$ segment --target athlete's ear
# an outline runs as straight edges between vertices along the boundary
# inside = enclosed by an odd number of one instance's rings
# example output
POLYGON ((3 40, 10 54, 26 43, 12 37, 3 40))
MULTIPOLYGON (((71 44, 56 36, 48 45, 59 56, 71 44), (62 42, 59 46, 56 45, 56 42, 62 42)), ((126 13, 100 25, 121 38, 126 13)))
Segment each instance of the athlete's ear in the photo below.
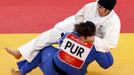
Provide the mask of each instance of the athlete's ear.
POLYGON ((95 35, 93 35, 90 37, 94 39, 95 37, 95 35))
POLYGON ((90 37, 92 42, 96 41, 95 40, 95 36, 93 35, 91 36, 90 37))

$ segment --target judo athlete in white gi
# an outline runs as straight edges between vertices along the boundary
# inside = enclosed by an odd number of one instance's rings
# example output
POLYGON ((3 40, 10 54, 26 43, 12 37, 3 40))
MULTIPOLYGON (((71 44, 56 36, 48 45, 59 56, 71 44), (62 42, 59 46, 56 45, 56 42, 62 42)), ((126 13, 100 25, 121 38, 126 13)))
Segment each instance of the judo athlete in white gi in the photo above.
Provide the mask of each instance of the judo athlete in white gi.
MULTIPOLYGON (((89 21, 93 22, 96 26, 96 32, 94 44, 95 48, 97 52, 105 53, 109 53, 110 49, 116 47, 119 39, 120 29, 120 20, 116 13, 115 13, 113 9, 116 3, 116 0, 98 0, 98 1, 87 4, 74 15, 72 16, 67 18, 61 22, 57 23, 53 28, 43 33, 36 38, 27 43, 20 47, 18 49, 20 53, 28 62, 32 62, 32 61, 43 48, 53 43, 57 42, 57 41, 62 33, 72 32, 74 28, 74 25, 77 23, 89 21)), ((10 54, 14 53, 7 49, 7 52, 8 50, 10 54)), ((17 57, 20 58, 20 56, 17 57)), ((112 65, 113 61, 111 64, 112 65)), ((104 67, 107 68, 109 67, 104 67)))
POLYGON ((38 66, 40 66, 41 69, 45 75, 85 75, 88 66, 92 61, 96 60, 98 63, 100 65, 105 68, 110 67, 113 61, 113 60, 112 56, 110 52, 107 53, 97 52, 93 44, 93 41, 96 29, 95 25, 91 22, 88 22, 88 21, 84 23, 76 24, 75 27, 74 32, 68 33, 62 36, 59 41, 59 48, 55 48, 51 46, 46 47, 40 51, 36 57, 35 57, 31 63, 25 60, 18 62, 19 71, 13 71, 13 75, 24 75, 31 71, 33 69, 37 67, 38 66))

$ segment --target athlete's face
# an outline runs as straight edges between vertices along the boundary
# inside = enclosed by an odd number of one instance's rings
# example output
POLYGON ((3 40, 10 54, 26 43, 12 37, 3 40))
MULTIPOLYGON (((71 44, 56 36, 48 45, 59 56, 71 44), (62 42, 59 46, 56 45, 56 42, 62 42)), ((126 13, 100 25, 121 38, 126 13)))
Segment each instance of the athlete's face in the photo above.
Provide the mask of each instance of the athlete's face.
POLYGON ((110 10, 108 10, 99 4, 97 4, 98 7, 97 8, 99 15, 99 16, 103 17, 108 15, 110 12, 110 10))

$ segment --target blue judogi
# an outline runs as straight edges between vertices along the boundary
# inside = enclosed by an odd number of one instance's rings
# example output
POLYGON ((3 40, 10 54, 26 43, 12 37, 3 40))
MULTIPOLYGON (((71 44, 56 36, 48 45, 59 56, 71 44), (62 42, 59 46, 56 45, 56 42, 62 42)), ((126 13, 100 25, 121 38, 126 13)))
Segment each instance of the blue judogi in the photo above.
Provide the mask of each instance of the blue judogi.
MULTIPOLYGON (((78 66, 77 68, 77 65, 80 65, 76 63, 72 63, 74 65, 70 65, 71 63, 67 63, 66 61, 61 60, 60 55, 59 55, 62 50, 59 49, 52 46, 47 46, 49 47, 46 47, 40 51, 40 52, 32 62, 30 63, 25 60, 21 61, 17 63, 20 71, 22 74, 23 75, 24 75, 29 72, 33 69, 37 67, 38 66, 39 66, 45 75, 85 75, 86 71, 87 73, 87 68, 89 64, 95 60, 97 61, 97 62, 101 67, 106 69, 106 68, 110 67, 113 63, 113 58, 110 52, 105 53, 96 51, 95 47, 93 45, 91 48, 90 52, 86 58, 83 63, 80 67, 78 66)), ((72 32, 72 33, 65 34, 60 40, 59 42, 60 46, 63 46, 64 43, 63 43, 65 39, 66 39, 69 34, 72 34, 79 37, 79 36, 76 32, 72 32)), ((71 46, 69 43, 68 48, 71 46)), ((78 56, 81 57, 81 55, 78 56)), ((72 50, 72 47, 71 48, 72 50)))

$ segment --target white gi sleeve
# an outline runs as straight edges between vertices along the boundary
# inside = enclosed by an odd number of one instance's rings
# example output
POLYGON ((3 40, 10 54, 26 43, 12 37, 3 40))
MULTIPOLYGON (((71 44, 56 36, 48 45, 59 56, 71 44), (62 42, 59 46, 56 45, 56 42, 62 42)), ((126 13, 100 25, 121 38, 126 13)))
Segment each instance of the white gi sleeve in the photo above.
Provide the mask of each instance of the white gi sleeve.
POLYGON ((72 32, 74 28, 74 26, 77 22, 76 21, 75 16, 71 16, 62 21, 56 24, 54 27, 61 30, 65 32, 72 32))
POLYGON ((84 7, 78 11, 75 16, 75 19, 78 21, 76 22, 80 22, 84 21, 85 17, 84 19, 84 13, 85 7, 84 7))
POLYGON ((90 18, 92 17, 89 17, 89 13, 90 13, 93 11, 94 7, 94 6, 96 2, 92 2, 87 4, 82 8, 75 14, 75 18, 77 22, 78 23, 88 21, 85 19, 90 18))
POLYGON ((102 38, 95 36, 95 42, 94 43, 97 51, 104 52, 108 52, 111 48, 115 48, 117 46, 119 38, 120 32, 120 21, 119 20, 117 21, 112 23, 108 23, 106 28, 105 29, 105 33, 103 38, 102 38))
MULTIPOLYGON (((86 17, 85 15, 84 17, 85 12, 87 9, 87 5, 86 5, 78 11, 75 15, 75 20, 76 18, 77 23, 80 23, 84 21, 86 17)), ((88 10, 90 10, 89 8, 88 10)))

